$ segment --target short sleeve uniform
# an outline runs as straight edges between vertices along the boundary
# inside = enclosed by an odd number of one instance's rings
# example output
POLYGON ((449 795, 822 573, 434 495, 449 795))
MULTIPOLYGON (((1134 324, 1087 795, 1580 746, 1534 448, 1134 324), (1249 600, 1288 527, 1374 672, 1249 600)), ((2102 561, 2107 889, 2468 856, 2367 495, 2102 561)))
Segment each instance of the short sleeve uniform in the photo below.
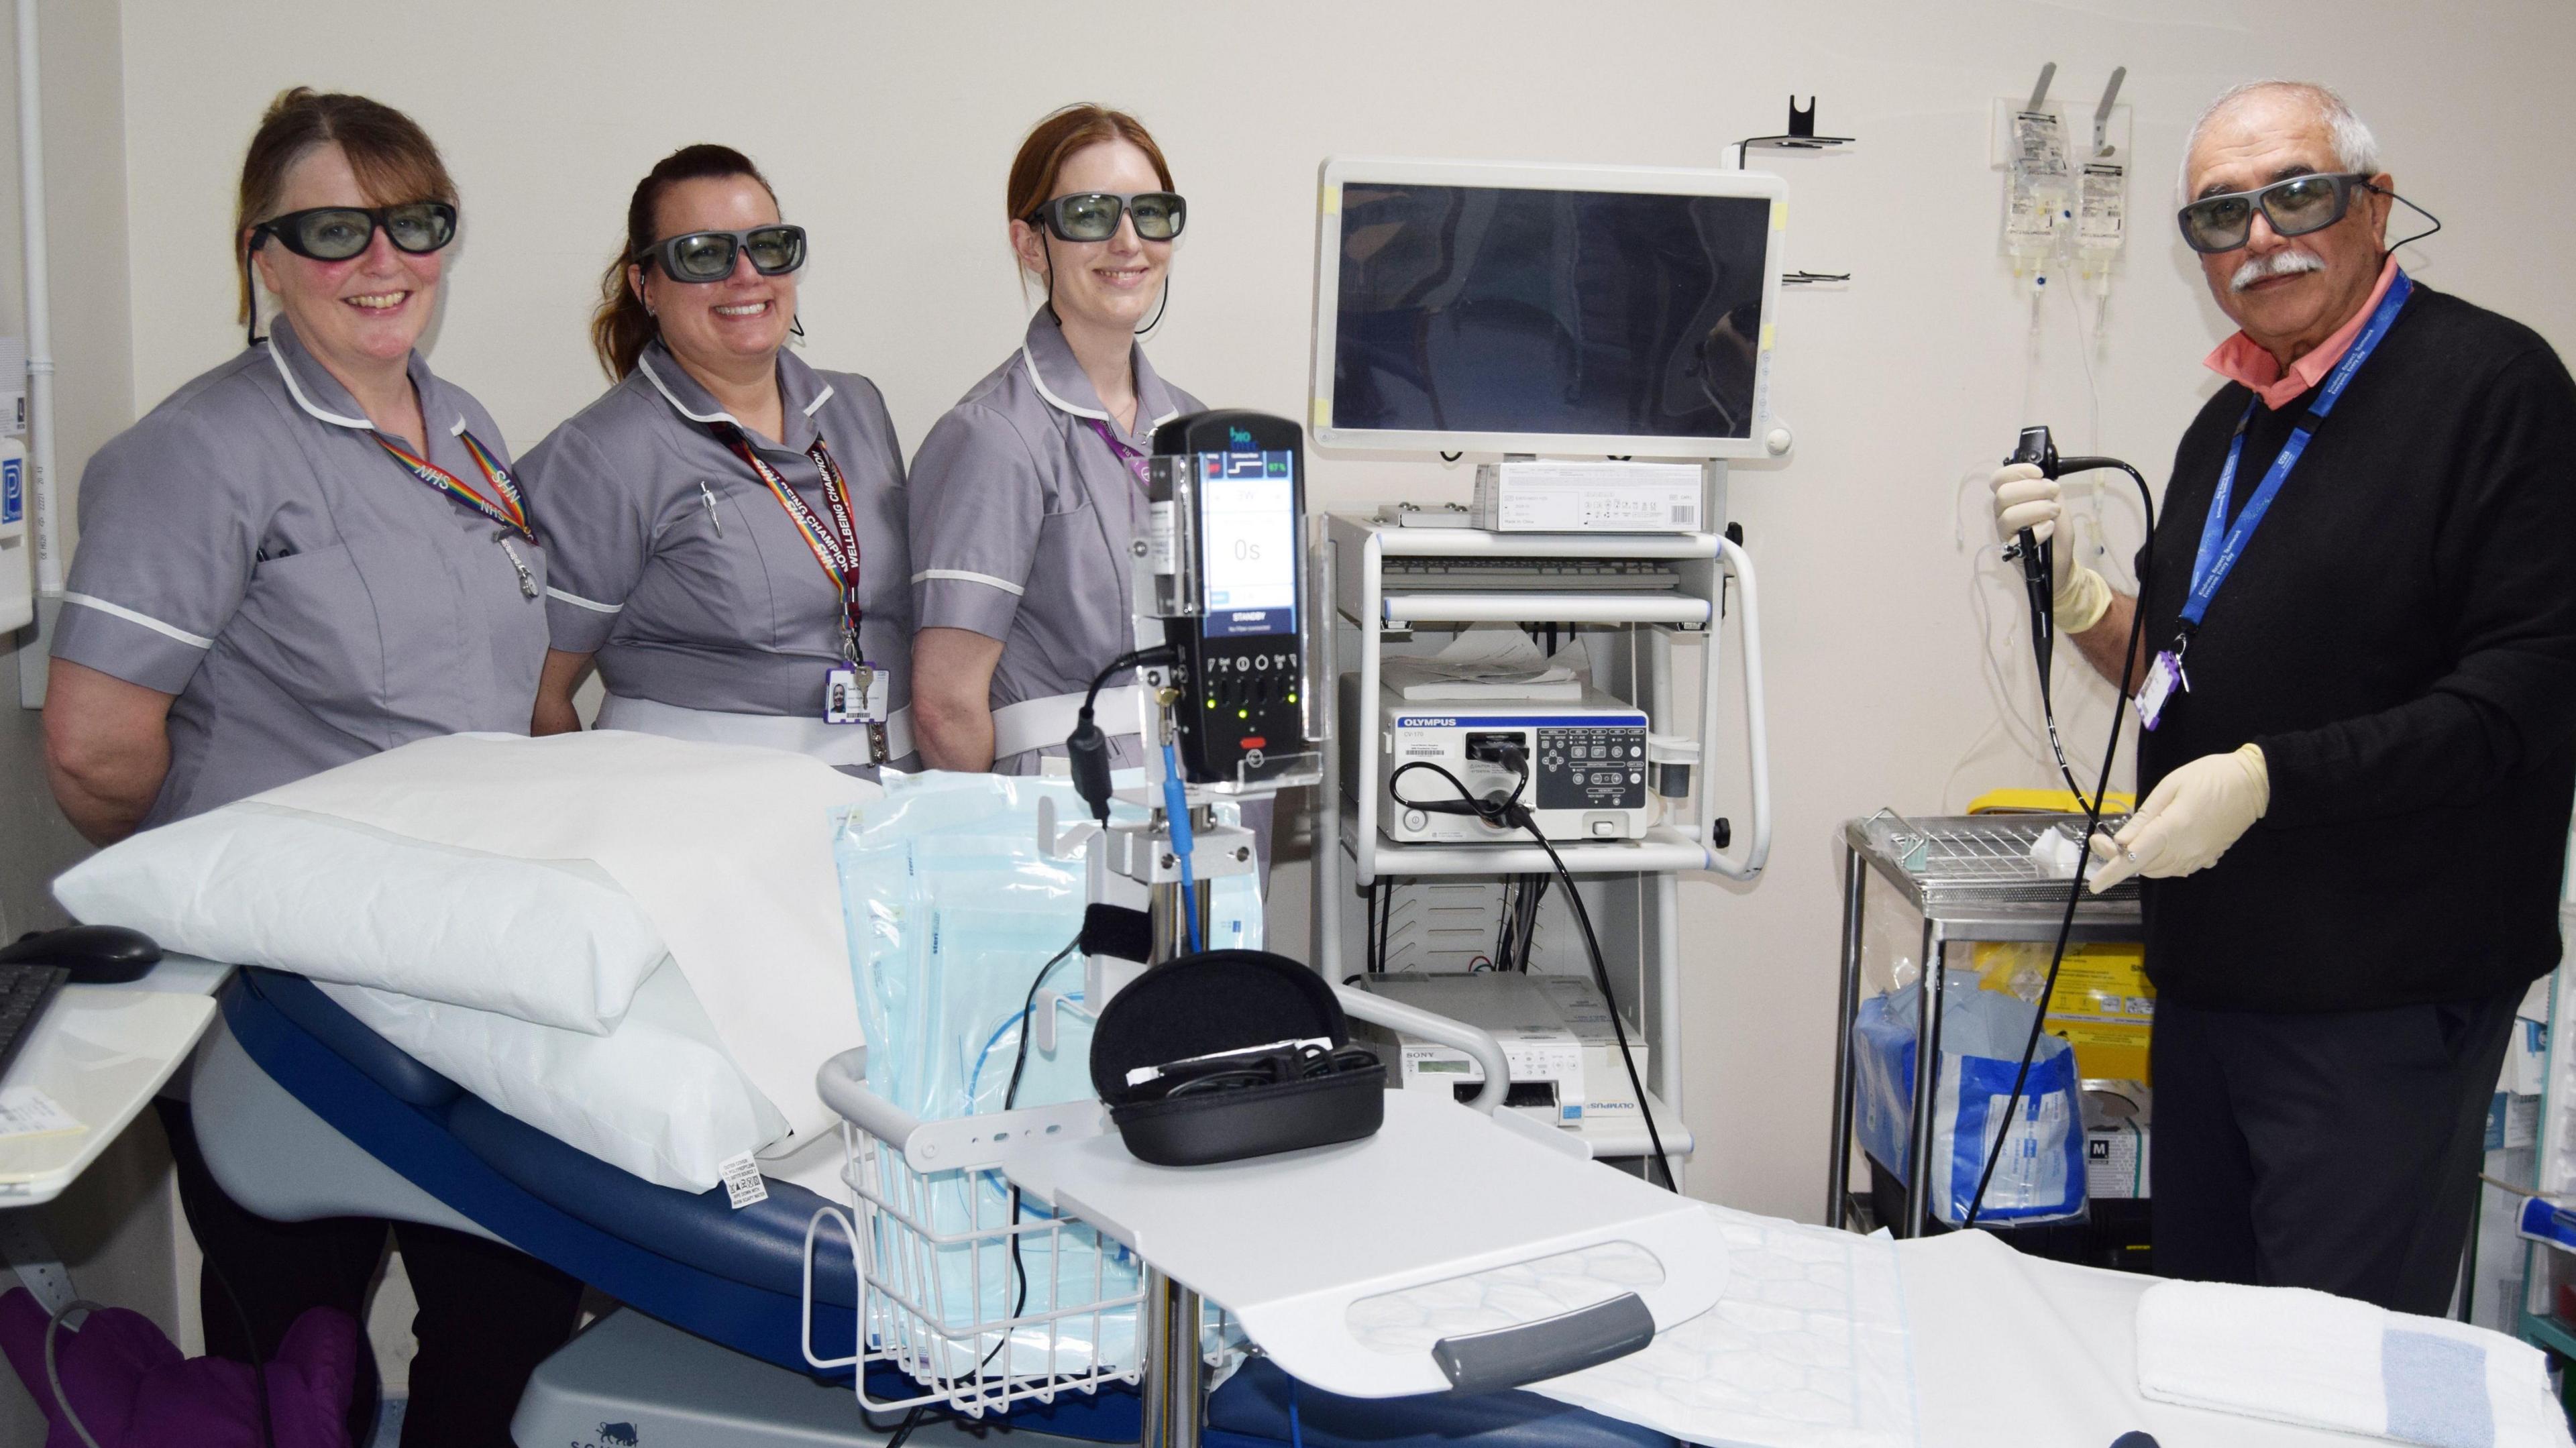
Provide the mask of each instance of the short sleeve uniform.
MULTIPOLYGON (((509 527, 432 487, 384 448, 361 408, 279 319, 268 339, 187 384, 95 454, 78 494, 81 526, 52 655, 175 697, 168 716, 169 770, 143 825, 167 823, 415 739, 465 731, 526 732, 545 649, 545 551, 509 527)), ((473 397, 436 377, 416 353, 408 364, 426 428, 426 459, 489 499, 498 492, 465 442, 468 433, 506 477, 510 465, 497 427, 473 397)))
MULTIPOLYGON (((739 426, 657 341, 647 348, 634 372, 532 450, 523 466, 533 510, 553 556, 547 608, 552 648, 593 655, 610 696, 712 715, 758 715, 821 723, 829 673, 842 663, 840 594, 788 510, 716 430, 739 426)), ((816 371, 787 351, 777 363, 786 436, 770 440, 744 426, 742 436, 821 521, 830 518, 820 467, 810 453, 818 438, 844 478, 860 547, 861 653, 892 674, 892 708, 906 708, 911 606, 902 459, 881 393, 864 376, 816 371)))
MULTIPOLYGON (((997 716, 1011 705, 1080 692, 1098 671, 1133 646, 1132 545, 1146 535, 1149 513, 1144 485, 1092 424, 1105 426, 1130 448, 1149 455, 1154 428, 1203 404, 1156 375, 1140 347, 1131 356, 1138 400, 1133 431, 1118 428, 1075 359, 1050 308, 1040 310, 1028 327, 1023 346, 936 423, 915 456, 910 497, 914 626, 963 628, 1003 642, 989 697, 997 716)), ((1030 773, 1056 745, 996 758, 997 773, 1030 773)), ((1117 764, 1141 763, 1133 737, 1117 740, 1117 764)))

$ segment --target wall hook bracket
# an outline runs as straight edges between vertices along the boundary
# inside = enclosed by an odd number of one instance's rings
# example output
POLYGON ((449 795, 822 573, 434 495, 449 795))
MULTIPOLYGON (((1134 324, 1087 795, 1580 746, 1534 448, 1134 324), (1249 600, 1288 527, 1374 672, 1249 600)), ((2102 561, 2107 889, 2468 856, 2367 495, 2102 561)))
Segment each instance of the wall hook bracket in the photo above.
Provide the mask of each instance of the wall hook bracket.
POLYGON ((2107 133, 2117 96, 2125 79, 2125 65, 2113 69, 2093 116, 2093 155, 2098 157, 2108 155, 2112 149, 2107 141, 2107 133))
POLYGON ((1807 106, 1800 108, 1793 93, 1789 98, 1789 111, 1786 131, 1782 134, 1747 138, 1736 143, 1738 169, 1742 169, 1748 149, 1819 150, 1850 144, 1854 138, 1817 135, 1816 128, 1819 97, 1811 94, 1807 106))
POLYGON ((2043 64, 2024 110, 2038 112, 2044 109, 2048 93, 2058 68, 2054 60, 2043 64))

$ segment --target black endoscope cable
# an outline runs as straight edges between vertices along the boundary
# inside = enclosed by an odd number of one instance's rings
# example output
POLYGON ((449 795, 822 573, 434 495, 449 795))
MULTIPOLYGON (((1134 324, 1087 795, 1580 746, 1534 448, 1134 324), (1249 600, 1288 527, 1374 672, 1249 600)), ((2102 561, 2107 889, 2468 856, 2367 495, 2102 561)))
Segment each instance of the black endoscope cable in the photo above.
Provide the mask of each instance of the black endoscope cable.
POLYGON ((1077 792, 1103 827, 1109 823, 1112 774, 1109 736, 1097 726, 1094 718, 1098 694, 1108 679, 1130 668, 1168 665, 1178 660, 1178 651, 1167 645, 1136 650, 1117 657, 1092 678, 1077 716, 1077 725, 1065 742, 1069 769, 1077 792))
POLYGON ((1678 1184, 1648 1102, 1588 912, 1561 857, 1520 801, 1531 780, 1526 760, 1517 748, 1506 744, 1495 762, 1513 771, 1517 782, 1508 796, 1482 799, 1445 767, 1427 760, 1408 761, 1388 778, 1388 793, 1399 805, 1432 813, 1470 814, 1498 827, 1518 828, 1528 833, 1547 855, 1583 936, 1596 984, 1600 990, 1625 1070, 1648 1134, 1654 1161, 1661 1168, 1667 1188, 1678 1192, 1678 1184), (1417 801, 1405 799, 1396 788, 1403 777, 1416 769, 1434 773, 1449 784, 1460 797, 1455 801, 1417 801))
MULTIPOLYGON (((2145 537, 2139 559, 2140 596, 2133 606, 2109 736, 2095 789, 2088 800, 2068 772, 2068 784, 2084 807, 2085 825, 2074 876, 2012 1090, 2001 1115, 1979 1181, 1963 1221, 1962 1230, 1975 1227, 1984 1198, 2014 1123, 2069 944, 2074 917, 2082 901, 2092 857, 2091 841, 2098 829, 2123 723, 2122 710, 2131 693, 2145 614, 2144 587, 2151 575, 2156 506, 2149 485, 2135 467, 2115 458, 2078 456, 2058 459, 2050 476, 2104 469, 2123 471, 2137 484, 2145 514, 2145 537)), ((2033 588, 2031 596, 2032 630, 2038 645, 2041 696, 2052 748, 2058 739, 2049 685, 2051 650, 2053 589, 2033 588)), ((1922 963, 1926 970, 1943 968, 1937 959, 1922 963)), ((2056 533, 2065 536, 2063 508, 2056 533)), ((2061 749, 2057 757, 2061 771, 2068 769, 2061 749)), ((2046 568, 2029 570, 2046 580, 2046 568)), ((1917 1110, 1929 1110, 1929 1103, 1917 1103, 1917 1110)), ((1928 1162, 1916 1166, 1928 1175, 1928 1162)), ((2026 540, 2024 558, 2033 544, 2026 540)))

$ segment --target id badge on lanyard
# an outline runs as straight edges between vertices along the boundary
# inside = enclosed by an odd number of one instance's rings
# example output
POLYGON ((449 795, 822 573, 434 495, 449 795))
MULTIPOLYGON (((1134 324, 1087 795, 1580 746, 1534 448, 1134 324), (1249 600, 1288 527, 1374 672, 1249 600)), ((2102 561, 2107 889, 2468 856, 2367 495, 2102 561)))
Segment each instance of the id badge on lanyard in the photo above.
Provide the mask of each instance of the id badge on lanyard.
POLYGON ((2227 515, 2249 425, 2260 402, 2251 398, 2235 429, 2203 526, 2176 637, 2151 663, 2134 702, 2143 730, 2155 731, 2176 694, 2191 690, 2182 662, 2209 606, 2310 442, 2314 432, 2336 406, 2352 378, 2384 338, 2412 291, 2411 279, 2400 268, 2366 324, 2329 375, 2322 391, 2281 447, 2254 492, 2231 523, 2227 515))
POLYGON ((869 732, 871 762, 888 763, 891 750, 886 724, 891 715, 891 674, 861 654, 862 613, 859 598, 861 555, 846 481, 819 435, 808 455, 818 467, 830 520, 817 517, 780 474, 759 456, 739 430, 711 423, 721 440, 741 457, 787 513, 834 589, 841 605, 840 662, 826 671, 823 718, 827 724, 865 726, 869 732))
POLYGON ((2182 655, 2177 647, 2159 652, 2149 666, 2146 678, 2135 697, 2134 704, 2142 729, 2153 732, 2161 721, 2164 709, 2177 689, 2188 693, 2189 683, 2182 666, 2182 655))

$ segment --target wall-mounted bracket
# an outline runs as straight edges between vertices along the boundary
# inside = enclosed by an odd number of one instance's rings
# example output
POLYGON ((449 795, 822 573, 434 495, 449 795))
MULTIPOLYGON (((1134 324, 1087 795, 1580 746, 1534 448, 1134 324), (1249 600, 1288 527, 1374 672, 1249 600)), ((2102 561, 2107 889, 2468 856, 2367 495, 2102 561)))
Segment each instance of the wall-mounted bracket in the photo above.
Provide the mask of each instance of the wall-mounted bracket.
POLYGON ((2045 109, 2048 92, 2051 86, 2057 67, 2055 62, 2051 61, 2043 64, 2025 109, 2032 112, 2038 112, 2045 109))
POLYGON ((2093 116, 2092 139, 2092 157, 2107 158, 2114 153, 2107 137, 2117 95, 2124 81, 2126 72, 2123 67, 2114 67, 2093 116))
POLYGON ((1755 148, 1789 150, 1820 150, 1851 144, 1854 138, 1817 135, 1815 125, 1820 98, 1812 94, 1807 105, 1801 109, 1793 93, 1789 98, 1789 112, 1786 132, 1778 135, 1751 137, 1736 143, 1738 169, 1744 168, 1746 151, 1755 148))

